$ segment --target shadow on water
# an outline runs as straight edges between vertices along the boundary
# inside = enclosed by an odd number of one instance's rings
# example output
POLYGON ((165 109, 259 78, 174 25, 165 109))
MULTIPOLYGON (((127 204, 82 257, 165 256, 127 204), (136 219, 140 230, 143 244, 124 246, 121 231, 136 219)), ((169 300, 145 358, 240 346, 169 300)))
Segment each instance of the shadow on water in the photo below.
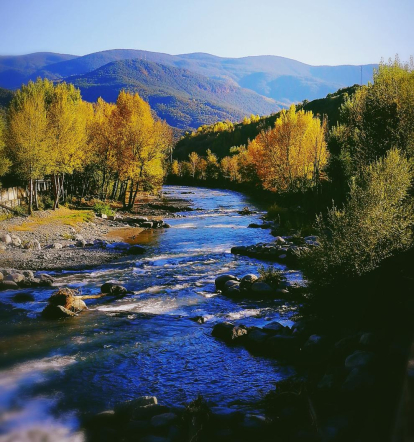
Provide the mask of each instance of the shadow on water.
MULTIPOLYGON (((282 367, 275 361, 251 355, 242 347, 229 347, 211 337, 212 326, 219 321, 227 320, 251 326, 262 326, 269 321, 279 320, 288 325, 291 311, 286 305, 265 300, 236 302, 217 294, 213 285, 217 275, 230 272, 238 276, 256 272, 261 262, 249 258, 230 255, 230 247, 237 245, 271 241, 268 230, 246 228, 251 222, 260 222, 260 209, 238 192, 168 186, 169 196, 186 199, 188 203, 202 210, 184 213, 184 217, 168 219, 171 228, 160 231, 146 231, 134 234, 130 229, 125 229, 125 238, 146 245, 147 253, 139 257, 128 257, 92 270, 56 273, 58 285, 79 289, 84 294, 97 294, 102 283, 112 280, 126 286, 133 294, 112 302, 87 300, 89 310, 76 318, 54 322, 42 320, 39 315, 54 289, 28 290, 28 301, 15 303, 14 292, 2 292, 5 313, 0 328, 0 434, 9 434, 30 427, 53 427, 56 431, 77 430, 77 417, 85 413, 101 411, 112 407, 115 403, 143 395, 156 395, 161 403, 169 405, 186 403, 201 393, 210 403, 250 409, 272 388, 275 382, 289 374, 289 367, 282 367), (237 212, 246 206, 259 211, 256 215, 241 216, 237 212), (207 319, 201 326, 189 319, 201 315, 207 319)), ((289 278, 300 279, 300 273, 290 273, 289 278)))

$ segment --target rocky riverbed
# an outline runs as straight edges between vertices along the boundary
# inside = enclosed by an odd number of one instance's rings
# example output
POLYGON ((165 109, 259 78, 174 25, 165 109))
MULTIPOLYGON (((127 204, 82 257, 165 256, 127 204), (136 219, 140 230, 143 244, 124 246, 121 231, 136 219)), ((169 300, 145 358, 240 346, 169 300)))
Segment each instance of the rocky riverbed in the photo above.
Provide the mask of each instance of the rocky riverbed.
POLYGON ((139 235, 146 230, 160 229, 170 227, 161 219, 161 215, 166 213, 171 217, 180 216, 161 209, 157 209, 157 203, 178 210, 183 207, 187 207, 177 200, 168 204, 155 202, 141 207, 146 216, 136 214, 124 213, 110 217, 94 216, 91 211, 86 221, 78 220, 77 211, 73 211, 63 208, 56 211, 50 211, 36 212, 31 218, 15 217, 0 222, 0 268, 36 270, 51 270, 85 268, 89 268, 106 263, 118 258, 128 250, 128 244, 137 244, 139 235))

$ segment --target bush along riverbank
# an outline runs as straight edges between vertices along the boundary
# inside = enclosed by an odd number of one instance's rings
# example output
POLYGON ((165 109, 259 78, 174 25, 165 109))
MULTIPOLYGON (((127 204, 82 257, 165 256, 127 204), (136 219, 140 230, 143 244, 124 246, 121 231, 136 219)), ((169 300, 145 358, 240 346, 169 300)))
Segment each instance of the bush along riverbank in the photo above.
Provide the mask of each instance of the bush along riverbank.
MULTIPOLYGON (((412 265, 414 261, 414 248, 385 261, 375 270, 360 277, 314 290, 311 296, 308 289, 301 298, 301 305, 293 327, 289 328, 277 322, 269 323, 264 328, 247 327, 240 323, 218 323, 213 330, 213 336, 227 345, 241 345, 254 354, 273 358, 295 367, 296 373, 293 377, 277 384, 276 389, 266 396, 265 403, 269 434, 281 441, 390 441, 396 431, 395 418, 399 409, 407 360, 413 336, 412 316, 414 312, 412 265)), ((224 296, 233 295, 233 289, 241 287, 242 296, 253 298, 262 297, 287 298, 289 293, 282 293, 270 285, 260 294, 254 288, 255 284, 266 284, 253 275, 247 275, 239 281, 232 275, 221 275, 216 280, 216 287, 224 296)))

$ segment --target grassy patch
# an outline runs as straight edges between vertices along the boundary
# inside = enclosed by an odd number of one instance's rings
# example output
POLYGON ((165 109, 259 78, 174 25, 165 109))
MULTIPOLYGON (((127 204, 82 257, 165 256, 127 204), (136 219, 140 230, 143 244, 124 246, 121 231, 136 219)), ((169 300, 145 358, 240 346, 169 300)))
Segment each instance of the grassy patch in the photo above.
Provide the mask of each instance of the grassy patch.
POLYGON ((28 231, 33 231, 42 226, 50 224, 59 225, 66 225, 74 227, 81 223, 90 222, 94 219, 94 213, 89 210, 72 210, 63 207, 56 211, 42 212, 36 213, 19 226, 15 226, 10 229, 21 232, 28 231))

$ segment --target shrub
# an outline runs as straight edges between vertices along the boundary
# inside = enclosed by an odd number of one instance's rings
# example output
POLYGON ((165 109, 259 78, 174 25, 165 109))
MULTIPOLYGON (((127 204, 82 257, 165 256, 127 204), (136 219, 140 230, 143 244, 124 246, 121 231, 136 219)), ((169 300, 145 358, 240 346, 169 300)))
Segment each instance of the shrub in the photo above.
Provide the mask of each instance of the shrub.
POLYGON ((305 275, 315 284, 326 285, 331 281, 340 281, 344 278, 351 278, 359 276, 376 268, 382 260, 400 251, 406 250, 413 244, 412 229, 414 223, 413 206, 409 193, 411 182, 410 162, 397 150, 391 149, 386 156, 366 168, 350 185, 350 193, 342 209, 332 206, 325 218, 321 216, 317 217, 317 225, 321 246, 313 250, 304 260, 305 275))
POLYGON ((260 276, 260 279, 268 284, 273 287, 277 287, 280 283, 281 281, 285 279, 281 270, 277 269, 272 266, 270 266, 266 267, 262 265, 258 268, 258 272, 260 276))
POLYGON ((99 215, 103 215, 102 214, 109 216, 113 216, 115 213, 116 212, 112 209, 111 209, 110 205, 105 203, 101 201, 96 201, 93 207, 94 212, 99 215))
POLYGON ((43 210, 52 209, 54 205, 54 202, 50 195, 46 194, 42 194, 44 195, 38 195, 38 204, 39 210, 43 210))

